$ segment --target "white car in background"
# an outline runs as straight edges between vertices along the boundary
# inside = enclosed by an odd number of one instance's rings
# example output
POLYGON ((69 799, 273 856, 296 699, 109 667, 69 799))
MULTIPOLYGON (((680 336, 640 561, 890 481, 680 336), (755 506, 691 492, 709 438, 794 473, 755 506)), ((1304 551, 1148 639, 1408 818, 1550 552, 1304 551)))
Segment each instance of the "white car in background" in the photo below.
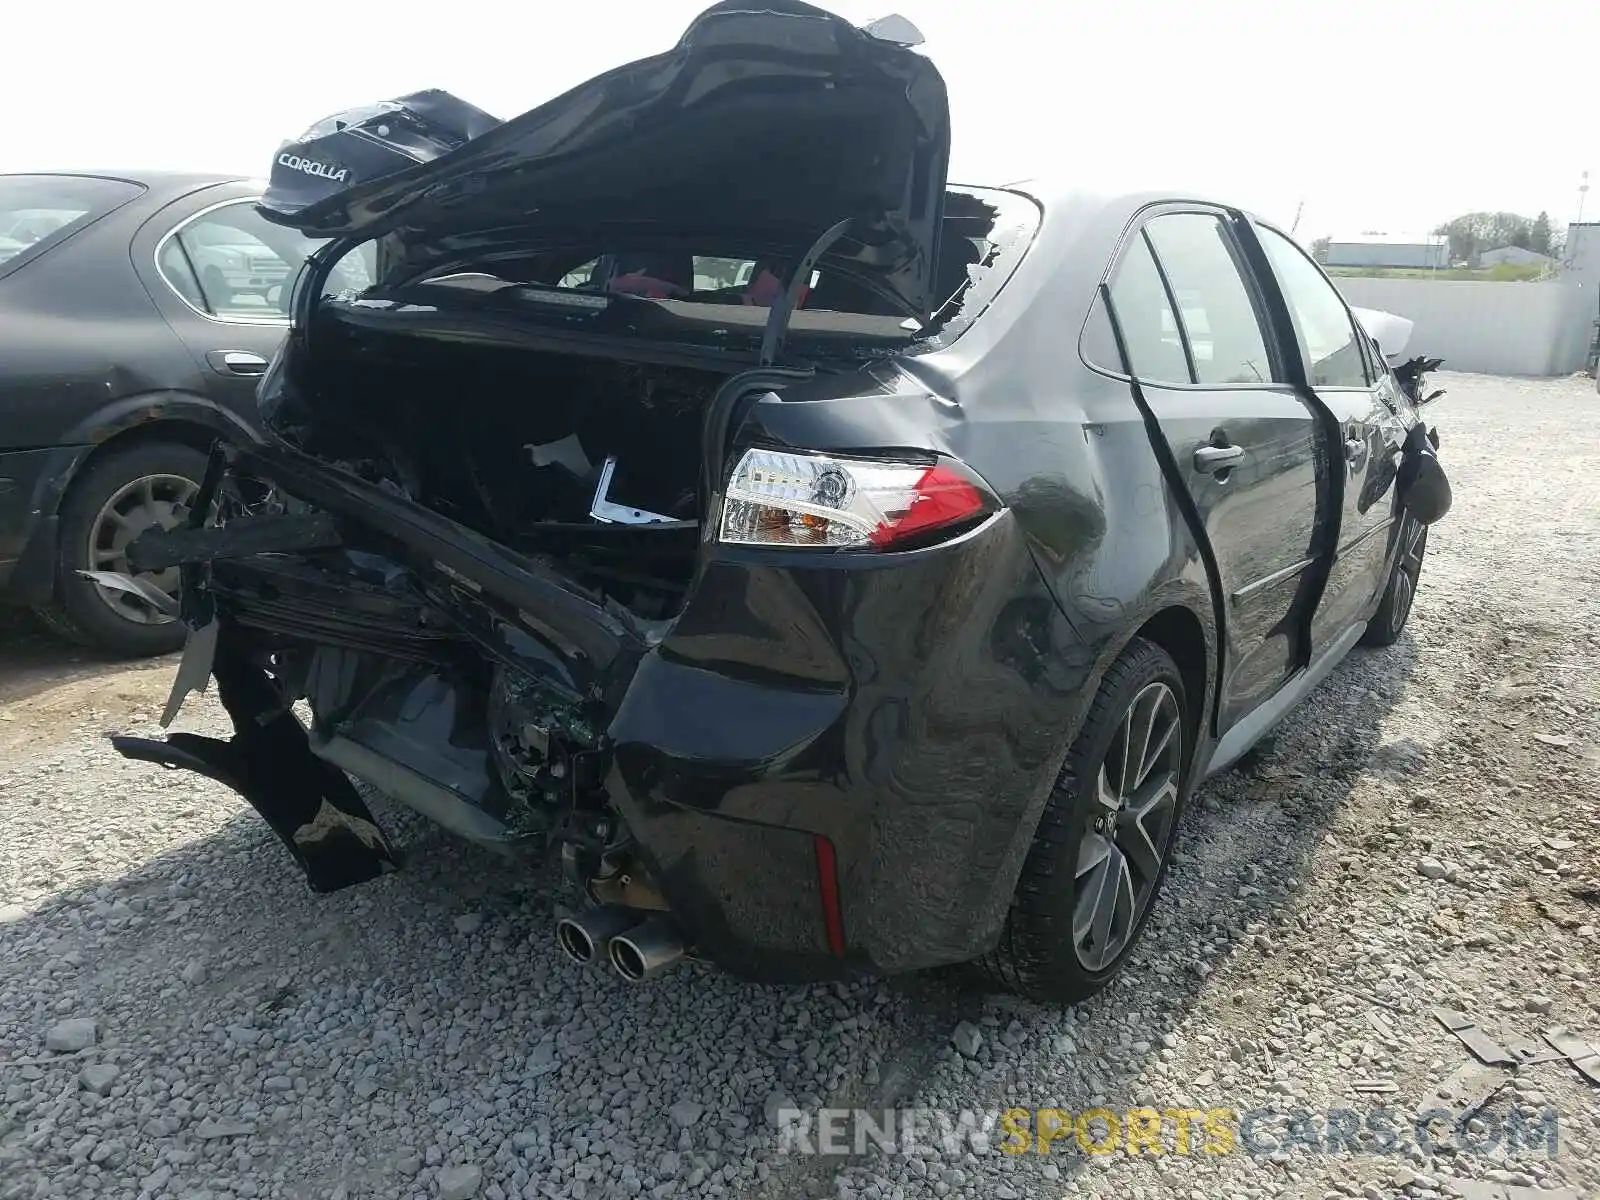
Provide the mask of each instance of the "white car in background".
POLYGON ((264 304, 272 302, 277 289, 289 282, 290 269, 283 259, 263 243, 243 232, 218 224, 196 227, 198 237, 191 233, 185 247, 192 261, 192 267, 208 294, 226 296, 233 300, 241 296, 259 296, 264 304))

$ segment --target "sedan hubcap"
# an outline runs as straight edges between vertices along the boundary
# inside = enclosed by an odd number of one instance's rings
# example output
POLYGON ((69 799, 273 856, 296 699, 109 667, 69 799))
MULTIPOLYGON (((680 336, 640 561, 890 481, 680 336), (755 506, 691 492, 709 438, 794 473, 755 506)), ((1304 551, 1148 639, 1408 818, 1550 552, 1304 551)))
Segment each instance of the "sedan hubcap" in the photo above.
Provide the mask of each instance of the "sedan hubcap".
MULTIPOLYGON (((175 567, 153 572, 133 572, 128 563, 127 546, 145 530, 155 527, 170 531, 186 520, 199 485, 181 476, 161 474, 142 477, 127 484, 108 499, 90 526, 88 556, 92 569, 115 572, 146 579, 171 596, 179 587, 179 570, 175 567)), ((136 595, 96 585, 98 597, 121 618, 140 624, 160 624, 171 620, 136 595)))
POLYGON ((1105 969, 1122 953, 1154 891, 1176 814, 1181 758, 1180 714, 1176 696, 1168 684, 1155 681, 1139 691, 1127 709, 1095 778, 1093 804, 1083 833, 1075 875, 1073 934, 1075 951, 1082 966, 1091 972, 1105 969))

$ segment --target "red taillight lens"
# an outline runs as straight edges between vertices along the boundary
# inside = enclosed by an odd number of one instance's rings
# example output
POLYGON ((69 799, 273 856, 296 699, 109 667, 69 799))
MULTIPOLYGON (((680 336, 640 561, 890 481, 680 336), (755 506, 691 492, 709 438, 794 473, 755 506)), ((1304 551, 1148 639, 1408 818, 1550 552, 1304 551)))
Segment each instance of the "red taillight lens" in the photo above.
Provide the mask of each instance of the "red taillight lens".
POLYGON ((728 484, 720 533, 723 542, 771 546, 891 549, 943 529, 970 522, 998 509, 999 503, 976 478, 947 461, 930 466, 752 448, 743 455, 728 484))
POLYGON ((916 483, 909 507, 900 516, 883 521, 868 537, 874 546, 885 547, 933 530, 967 521, 982 514, 986 506, 984 498, 973 484, 949 467, 937 465, 927 469, 916 483))

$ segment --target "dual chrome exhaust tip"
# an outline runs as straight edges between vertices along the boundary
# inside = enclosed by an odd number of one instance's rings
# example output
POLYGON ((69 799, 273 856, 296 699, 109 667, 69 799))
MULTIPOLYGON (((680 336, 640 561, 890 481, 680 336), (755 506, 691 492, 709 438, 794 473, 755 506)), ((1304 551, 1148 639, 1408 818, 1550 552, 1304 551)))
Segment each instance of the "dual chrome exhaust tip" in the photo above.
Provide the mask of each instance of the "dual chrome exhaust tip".
POLYGON ((637 983, 653 978, 669 969, 685 957, 685 948, 674 924, 666 915, 647 916, 639 910, 613 905, 602 905, 561 919, 556 926, 557 943, 568 958, 582 965, 606 961, 626 980, 637 983))

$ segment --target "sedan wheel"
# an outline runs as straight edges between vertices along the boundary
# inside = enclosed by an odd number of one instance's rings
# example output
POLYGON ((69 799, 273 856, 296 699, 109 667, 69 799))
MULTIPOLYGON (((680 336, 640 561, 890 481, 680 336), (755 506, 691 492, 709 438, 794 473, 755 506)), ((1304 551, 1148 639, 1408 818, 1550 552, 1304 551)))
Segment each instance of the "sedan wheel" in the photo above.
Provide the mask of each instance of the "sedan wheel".
POLYGON ((1403 514, 1399 550, 1383 595, 1361 638, 1361 644, 1374 647, 1388 646, 1398 640, 1407 623, 1414 602, 1427 545, 1428 526, 1408 514, 1403 514))
POLYGON ((1170 654, 1156 644, 1136 639, 1107 671, 1041 817, 997 945, 976 964, 999 985, 1039 1000, 1074 1003, 1103 988, 1126 960, 1152 910, 1167 865, 1182 806, 1190 727, 1183 679, 1170 654))
POLYGON ((161 613, 145 599, 125 591, 108 588, 83 577, 79 571, 94 570, 134 576, 173 596, 179 587, 179 570, 133 574, 127 556, 128 546, 149 528, 173 529, 187 518, 206 468, 207 456, 188 444, 149 440, 109 450, 92 458, 73 481, 61 506, 55 601, 40 614, 61 633, 112 654, 133 657, 169 653, 182 647, 187 627, 161 613))
POLYGON ((1074 945, 1080 963, 1089 971, 1103 971, 1126 947, 1157 885, 1176 813, 1181 771, 1180 710, 1170 686, 1157 680, 1143 688, 1128 707, 1096 779, 1095 799, 1082 834, 1075 880, 1074 945))
MULTIPOLYGON (((179 584, 179 568, 171 567, 158 572, 133 572, 127 558, 127 545, 149 528, 174 529, 186 520, 199 484, 179 475, 157 473, 132 480, 105 501, 89 530, 88 558, 94 569, 139 576, 169 595, 176 595, 179 584)), ((120 618, 139 624, 163 624, 173 619, 130 592, 94 585, 98 595, 120 618)))
POLYGON ((1390 613, 1389 627, 1396 636, 1403 628, 1409 615, 1415 595, 1426 543, 1427 527, 1412 518, 1402 530, 1403 546, 1394 582, 1395 594, 1390 613))

